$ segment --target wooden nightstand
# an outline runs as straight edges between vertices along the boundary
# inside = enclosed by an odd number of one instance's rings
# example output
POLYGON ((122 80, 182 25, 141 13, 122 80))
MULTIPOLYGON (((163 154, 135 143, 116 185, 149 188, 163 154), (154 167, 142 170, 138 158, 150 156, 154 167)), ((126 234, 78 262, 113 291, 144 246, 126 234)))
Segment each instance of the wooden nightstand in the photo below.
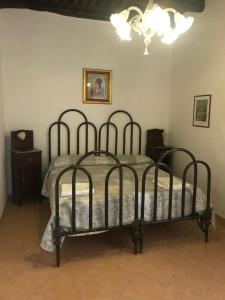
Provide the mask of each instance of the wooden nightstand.
POLYGON ((36 148, 32 150, 28 151, 12 150, 11 152, 12 168, 12 184, 13 200, 16 201, 19 206, 21 206, 24 200, 30 198, 36 198, 40 196, 41 187, 42 183, 42 152, 36 148))
MULTIPOLYGON (((170 146, 149 146, 147 151, 146 154, 148 156, 155 162, 157 162, 162 155, 166 152, 172 149, 170 146)), ((162 162, 171 167, 171 155, 167 155, 163 160, 162 162)))
MULTIPOLYGON (((164 153, 172 149, 170 146, 168 146, 164 145, 163 136, 164 129, 151 129, 147 131, 146 150, 146 155, 150 157, 154 162, 157 162, 164 153)), ((171 167, 171 156, 173 155, 167 155, 163 160, 162 162, 170 167, 171 167)))

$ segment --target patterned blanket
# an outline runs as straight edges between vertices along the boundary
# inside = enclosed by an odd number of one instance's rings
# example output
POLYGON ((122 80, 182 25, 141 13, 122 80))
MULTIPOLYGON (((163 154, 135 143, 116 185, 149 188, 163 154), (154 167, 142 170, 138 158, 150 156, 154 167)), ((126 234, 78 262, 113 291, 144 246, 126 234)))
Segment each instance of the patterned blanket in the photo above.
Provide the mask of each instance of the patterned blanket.
MULTIPOLYGON (((93 180, 93 228, 97 229, 104 227, 105 211, 105 178, 107 173, 115 163, 110 157, 91 157, 81 165, 90 172, 93 180)), ((55 248, 54 243, 53 232, 55 224, 55 184, 58 174, 65 168, 75 163, 79 157, 66 155, 68 156, 59 157, 51 163, 48 171, 46 175, 42 190, 42 194, 50 199, 51 215, 41 242, 41 246, 44 250, 52 252, 55 248)), ((134 220, 134 180, 132 172, 127 169, 123 169, 123 224, 131 224, 134 220)), ((113 172, 109 182, 109 218, 108 216, 109 227, 119 225, 119 187, 118 170, 113 172)), ((82 194, 76 196, 76 228, 77 232, 88 229, 89 205, 89 196, 82 194)), ((123 156, 119 158, 121 162, 130 164, 137 172, 139 181, 138 204, 140 217, 141 199, 141 188, 142 176, 145 169, 151 162, 149 158, 139 155, 137 156, 123 156)), ((152 169, 147 177, 145 200, 145 220, 153 220, 154 196, 154 180, 153 171, 152 169)), ((64 197, 60 196, 60 225, 65 231, 71 229, 71 215, 72 197, 68 196, 64 197)), ((169 190, 158 187, 157 220, 168 219, 169 190)), ((181 189, 177 189, 173 191, 172 209, 172 217, 177 218, 181 216, 181 189)), ((185 210, 185 216, 191 215, 192 209, 192 185, 186 186, 185 210)), ((206 198, 204 193, 198 187, 197 194, 196 210, 201 211, 205 209, 206 198)), ((72 172, 68 171, 63 177, 59 184, 71 184, 72 180, 72 172)), ((87 177, 82 172, 78 171, 77 176, 77 182, 82 183, 87 182, 87 177)), ((164 177, 168 176, 166 172, 159 170, 159 176, 164 177)), ((176 178, 176 182, 180 179, 176 178)))

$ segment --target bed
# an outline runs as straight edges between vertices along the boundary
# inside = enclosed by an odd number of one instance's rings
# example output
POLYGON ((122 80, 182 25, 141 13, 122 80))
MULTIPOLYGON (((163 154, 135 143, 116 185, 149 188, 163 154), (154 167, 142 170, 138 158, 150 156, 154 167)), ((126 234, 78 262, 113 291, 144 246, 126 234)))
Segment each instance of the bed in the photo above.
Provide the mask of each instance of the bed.
POLYGON ((168 155, 172 152, 182 152, 189 156, 190 162, 185 168, 181 179, 174 176, 172 171, 169 167, 162 163, 163 157, 155 164, 150 158, 141 154, 142 146, 142 132, 141 127, 128 112, 120 110, 112 113, 106 122, 101 125, 98 130, 94 124, 88 121, 84 113, 75 109, 71 109, 62 113, 56 122, 52 123, 48 131, 49 151, 49 166, 42 189, 42 194, 50 199, 51 216, 41 242, 41 247, 48 251, 56 251, 56 258, 57 266, 60 266, 60 248, 63 244, 65 237, 100 233, 120 227, 127 227, 131 229, 134 246, 134 253, 142 252, 144 243, 144 229, 146 225, 159 222, 167 222, 191 219, 196 219, 199 226, 204 233, 206 243, 208 239, 208 229, 211 222, 212 209, 210 202, 210 190, 211 174, 209 166, 203 161, 196 160, 192 153, 188 150, 179 148, 173 149, 164 155, 168 155), (71 151, 71 128, 65 120, 67 114, 73 114, 81 116, 82 120, 78 122, 75 141, 76 151, 71 151), (202 164, 207 170, 207 190, 206 195, 197 185, 198 166, 202 164), (120 127, 116 126, 115 117, 122 115, 129 119, 122 127, 121 141, 119 137, 120 127), (193 184, 187 183, 187 172, 193 167, 193 184), (53 158, 53 145, 57 151, 53 158), (84 155, 80 154, 83 144, 84 155), (55 137, 53 141, 53 130, 55 130, 55 137), (61 151, 64 145, 64 153, 61 151))

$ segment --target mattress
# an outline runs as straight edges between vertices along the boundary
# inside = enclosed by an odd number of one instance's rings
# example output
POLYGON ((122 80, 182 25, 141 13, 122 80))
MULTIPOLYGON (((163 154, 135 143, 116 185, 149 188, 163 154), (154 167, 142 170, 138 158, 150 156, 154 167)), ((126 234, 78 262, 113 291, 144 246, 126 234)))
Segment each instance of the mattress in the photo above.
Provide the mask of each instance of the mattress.
MULTIPOLYGON (((82 162, 82 166, 91 174, 93 181, 93 229, 103 228, 105 224, 105 176, 116 162, 109 156, 90 156, 82 162)), ((64 169, 69 166, 74 165, 79 158, 77 155, 67 155, 58 157, 51 162, 45 178, 42 190, 42 194, 50 199, 51 216, 42 238, 41 246, 44 250, 52 252, 55 248, 53 236, 53 232, 55 224, 55 184, 58 174, 64 169)), ((134 178, 132 172, 128 169, 123 169, 123 225, 131 224, 134 220, 134 198, 135 194, 134 189, 134 178)), ((109 228, 119 225, 119 178, 118 169, 112 173, 109 182, 109 211, 108 220, 109 228)), ((72 170, 64 175, 60 181, 60 196, 59 200, 60 218, 60 226, 66 231, 71 230, 71 215, 72 195, 61 196, 61 186, 64 184, 70 185, 72 181, 72 170)), ((138 199, 138 213, 140 218, 141 204, 141 190, 142 176, 145 169, 152 161, 148 157, 141 155, 118 156, 121 163, 129 164, 135 169, 138 175, 139 182, 138 199)), ((79 189, 76 198, 76 232, 87 230, 89 225, 89 197, 87 193, 79 193, 79 189)), ((144 217, 147 222, 153 220, 154 200, 154 175, 152 169, 147 176, 145 199, 145 212, 144 217)), ((169 189, 158 187, 157 216, 157 220, 163 220, 168 218, 169 195, 169 189)), ((177 188, 173 190, 172 206, 172 218, 179 218, 181 215, 181 189, 177 188)), ((186 184, 185 211, 185 216, 192 214, 192 200, 193 188, 191 184, 186 184)), ((204 210, 206 205, 206 197, 202 190, 197 187, 196 207, 196 211, 200 212, 204 210)), ((78 170, 77 177, 77 182, 82 184, 87 183, 87 178, 85 174, 78 170)), ((168 177, 168 174, 161 170, 158 173, 160 178, 168 177)), ((181 179, 175 178, 176 184, 181 179)), ((93 233, 100 233, 98 231, 93 233)))

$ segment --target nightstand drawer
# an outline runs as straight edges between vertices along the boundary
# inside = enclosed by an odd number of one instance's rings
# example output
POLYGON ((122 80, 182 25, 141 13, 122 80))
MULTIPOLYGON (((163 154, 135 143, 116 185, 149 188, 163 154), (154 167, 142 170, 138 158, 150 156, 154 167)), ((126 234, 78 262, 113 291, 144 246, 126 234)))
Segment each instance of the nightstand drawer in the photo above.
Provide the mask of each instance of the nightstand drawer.
POLYGON ((34 159, 33 157, 25 156, 21 159, 25 162, 23 163, 33 163, 34 159))
POLYGON ((38 153, 38 155, 24 155, 18 158, 19 162, 19 163, 21 167, 26 166, 32 165, 33 166, 40 165, 41 155, 41 153, 38 153))
POLYGON ((32 197, 36 197, 34 196, 40 195, 41 186, 42 182, 42 154, 40 150, 26 151, 20 151, 12 150, 11 155, 12 153, 12 176, 13 198, 19 203, 17 204, 21 204, 22 200, 26 198, 27 196, 32 197))

